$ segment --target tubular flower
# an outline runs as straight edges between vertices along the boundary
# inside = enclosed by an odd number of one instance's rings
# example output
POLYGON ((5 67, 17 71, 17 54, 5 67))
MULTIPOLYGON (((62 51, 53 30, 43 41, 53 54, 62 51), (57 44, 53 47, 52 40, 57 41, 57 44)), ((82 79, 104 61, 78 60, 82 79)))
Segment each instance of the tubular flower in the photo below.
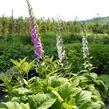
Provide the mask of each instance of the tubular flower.
POLYGON ((86 59, 87 59, 89 54, 88 43, 86 36, 83 36, 82 41, 83 48, 82 46, 83 54, 83 58, 86 59))
POLYGON ((62 62, 65 58, 65 51, 63 47, 63 41, 61 37, 60 27, 59 23, 58 25, 56 35, 56 44, 58 55, 59 60, 63 67, 63 63, 62 62))
POLYGON ((83 52, 83 57, 85 61, 84 60, 84 64, 83 64, 85 69, 89 69, 89 71, 91 67, 92 69, 92 65, 89 61, 89 55, 88 42, 86 37, 85 35, 82 39, 82 43, 83 47, 82 46, 83 52))
POLYGON ((34 48, 35 48, 34 52, 36 55, 36 60, 40 61, 38 60, 42 59, 42 53, 43 49, 42 51, 42 45, 40 40, 38 36, 38 32, 36 31, 36 27, 38 30, 37 25, 35 21, 35 18, 33 13, 31 5, 29 1, 30 0, 26 0, 27 2, 28 8, 30 19, 30 27, 31 33, 32 43, 34 44, 34 48))

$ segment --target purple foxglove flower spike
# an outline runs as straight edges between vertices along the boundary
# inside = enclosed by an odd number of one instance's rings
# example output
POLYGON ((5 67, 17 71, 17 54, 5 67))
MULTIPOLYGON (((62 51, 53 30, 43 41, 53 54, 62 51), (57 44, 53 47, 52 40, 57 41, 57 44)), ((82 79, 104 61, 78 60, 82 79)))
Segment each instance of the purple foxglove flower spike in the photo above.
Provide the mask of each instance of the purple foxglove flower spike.
POLYGON ((37 24, 36 24, 34 15, 32 9, 31 5, 29 1, 30 0, 26 0, 28 7, 29 14, 30 18, 30 26, 31 32, 32 42, 34 45, 35 51, 34 52, 36 55, 36 60, 40 61, 38 60, 42 59, 42 53, 43 49, 42 51, 42 45, 40 40, 38 36, 38 32, 36 31, 36 27, 38 30, 37 24))

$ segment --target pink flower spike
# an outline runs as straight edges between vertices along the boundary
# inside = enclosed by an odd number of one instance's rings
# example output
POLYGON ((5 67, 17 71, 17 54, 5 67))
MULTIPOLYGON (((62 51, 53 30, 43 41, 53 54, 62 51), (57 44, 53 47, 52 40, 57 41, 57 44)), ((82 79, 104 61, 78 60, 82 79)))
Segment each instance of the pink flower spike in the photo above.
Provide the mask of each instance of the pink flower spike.
POLYGON ((36 29, 37 25, 34 19, 35 19, 34 15, 33 14, 31 5, 29 1, 30 0, 25 0, 27 1, 28 9, 30 17, 30 23, 31 21, 30 26, 31 34, 32 42, 34 45, 35 50, 34 51, 36 55, 36 60, 40 61, 38 60, 42 59, 42 51, 43 51, 41 42, 38 36, 38 33, 36 29))

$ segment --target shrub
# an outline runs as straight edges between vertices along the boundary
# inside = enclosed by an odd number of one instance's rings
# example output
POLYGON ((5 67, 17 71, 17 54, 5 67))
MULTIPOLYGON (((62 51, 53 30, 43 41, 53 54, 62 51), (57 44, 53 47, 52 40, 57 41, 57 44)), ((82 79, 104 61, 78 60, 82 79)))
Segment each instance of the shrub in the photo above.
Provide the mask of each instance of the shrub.
POLYGON ((105 87, 104 83, 98 78, 97 74, 93 73, 74 74, 71 76, 65 78, 60 75, 60 73, 58 74, 54 72, 56 71, 57 73, 57 68, 54 64, 56 60, 52 62, 52 58, 45 58, 42 62, 35 65, 34 61, 30 62, 27 62, 25 57, 24 59, 20 59, 19 62, 13 60, 14 65, 13 70, 10 71, 5 74, 6 73, 4 73, 0 75, 0 80, 4 81, 0 85, 5 87, 4 91, 9 92, 7 96, 9 101, 4 103, 5 102, 0 103, 0 107, 4 108, 5 109, 9 108, 10 109, 13 107, 13 109, 17 106, 18 107, 22 109, 25 107, 25 109, 29 109, 27 108, 34 109, 38 108, 45 109, 73 109, 71 108, 78 109, 84 109, 88 108, 99 109, 105 109, 105 106, 102 100, 103 99, 101 95, 101 88, 103 91, 105 95, 106 89, 107 88, 109 87, 105 87), (45 77, 40 76, 38 77, 33 77, 29 79, 27 78, 24 78, 24 74, 26 74, 28 78, 28 73, 28 72, 31 67, 36 67, 36 69, 38 69, 40 75, 42 72, 46 72, 46 69, 48 69, 46 74, 45 75, 44 73, 45 77), (49 70, 47 66, 50 66, 53 65, 51 68, 53 70, 49 70), (50 61, 50 63, 47 62, 50 61), (13 79, 14 76, 14 81, 13 79))
POLYGON ((10 46, 8 44, 8 46, 6 49, 5 47, 0 56, 0 71, 5 71, 11 67, 12 66, 12 62, 11 64, 10 59, 14 59, 23 58, 26 56, 30 57, 27 59, 32 60, 35 58, 34 51, 34 50, 33 46, 29 45, 26 45, 26 46, 22 44, 14 44, 10 46))
POLYGON ((70 65, 71 63, 71 71, 75 73, 80 71, 81 69, 82 71, 83 64, 82 66, 83 62, 83 58, 81 57, 83 57, 82 52, 82 48, 81 50, 82 46, 80 43, 75 43, 73 44, 66 44, 65 47, 66 52, 69 63, 70 65))
POLYGON ((96 67, 95 72, 99 73, 97 74, 104 73, 109 73, 109 55, 108 57, 109 53, 109 45, 99 44, 94 44, 90 45, 90 54, 92 57, 91 63, 95 66, 93 67, 96 67))

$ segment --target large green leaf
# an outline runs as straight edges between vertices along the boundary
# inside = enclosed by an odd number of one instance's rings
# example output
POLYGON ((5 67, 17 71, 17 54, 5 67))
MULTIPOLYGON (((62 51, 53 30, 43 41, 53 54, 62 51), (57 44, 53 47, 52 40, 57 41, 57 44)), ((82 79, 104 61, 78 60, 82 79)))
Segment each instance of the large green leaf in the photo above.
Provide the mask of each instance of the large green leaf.
POLYGON ((89 105, 90 109, 105 109, 105 106, 103 102, 102 101, 99 101, 95 102, 91 102, 90 107, 89 105))
POLYGON ((53 105, 55 103, 56 99, 56 98, 53 97, 49 94, 35 94, 37 95, 33 95, 29 96, 29 102, 31 109, 47 109, 53 105))
POLYGON ((77 97, 77 105, 80 106, 85 104, 86 103, 91 101, 91 99, 92 93, 89 91, 84 91, 86 90, 82 91, 81 92, 77 97))
POLYGON ((72 84, 74 87, 78 86, 80 82, 80 78, 78 77, 74 77, 72 83, 72 84))
POLYGON ((5 104, 1 103, 0 104, 0 109, 8 109, 8 108, 5 104))
POLYGON ((91 91, 92 93, 92 98, 95 100, 101 100, 101 96, 99 92, 94 86, 95 85, 88 85, 88 91, 91 91))
POLYGON ((98 79, 102 80, 105 84, 108 89, 109 87, 109 75, 103 74, 99 76, 98 75, 98 79))
POLYGON ((62 85, 64 85, 62 84, 68 82, 68 79, 60 77, 54 76, 50 76, 52 77, 49 77, 48 81, 48 85, 54 87, 55 88, 56 87, 60 87, 62 85))
POLYGON ((74 93, 74 96, 81 91, 79 90, 81 89, 73 87, 70 83, 64 83, 60 88, 59 92, 63 99, 67 99, 71 94, 73 95, 74 93))
POLYGON ((59 101, 60 103, 64 101, 60 95, 57 91, 52 91, 52 94, 56 96, 56 97, 59 101))
POLYGON ((60 91, 59 92, 63 99, 67 98, 68 96, 69 98, 70 93, 71 95, 72 89, 72 88, 70 83, 65 83, 60 87, 60 91))
POLYGON ((22 88, 17 88, 13 89, 13 93, 21 95, 26 94, 32 93, 31 92, 29 89, 21 87, 22 88))
POLYGON ((0 105, 0 109, 30 109, 29 104, 20 103, 20 104, 16 102, 10 102, 12 101, 5 103, 1 103, 0 105))
POLYGON ((79 109, 105 109, 105 106, 103 102, 101 101, 94 102, 90 101, 91 102, 88 102, 83 105, 79 106, 79 109))

